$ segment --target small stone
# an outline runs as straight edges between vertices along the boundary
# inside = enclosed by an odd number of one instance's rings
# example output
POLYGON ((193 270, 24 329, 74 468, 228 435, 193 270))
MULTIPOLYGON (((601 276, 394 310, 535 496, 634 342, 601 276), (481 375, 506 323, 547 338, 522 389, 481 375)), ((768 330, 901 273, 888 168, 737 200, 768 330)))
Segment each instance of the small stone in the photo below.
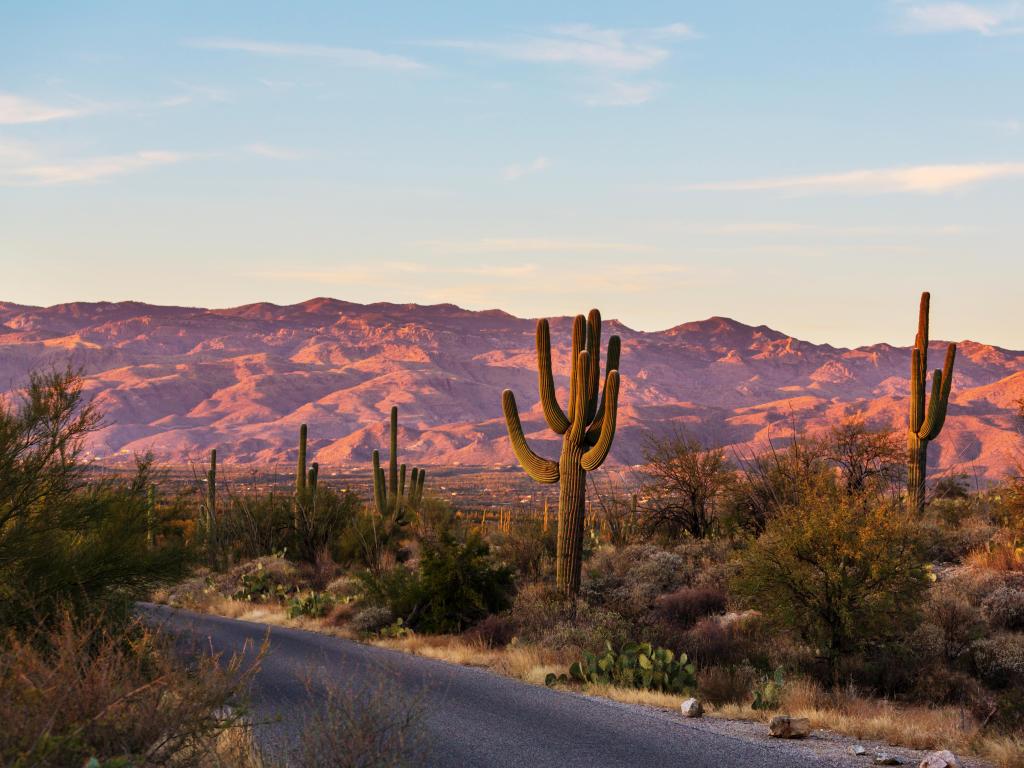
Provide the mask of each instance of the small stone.
POLYGON ((684 717, 691 718, 700 718, 703 714, 703 708, 701 702, 695 698, 688 698, 681 703, 681 712, 684 717))
POLYGON ((903 763, 901 759, 894 755, 883 753, 876 753, 874 760, 874 764, 879 765, 900 765, 903 763))
POLYGON ((772 718, 769 724, 771 737, 793 739, 804 738, 810 734, 810 721, 806 718, 793 718, 788 716, 780 715, 772 718))
POLYGON ((926 755, 919 765, 919 768, 964 768, 962 763, 955 754, 948 750, 941 750, 926 755))
POLYGON ((848 751, 853 755, 858 756, 863 756, 867 754, 866 748, 858 744, 850 746, 848 751))

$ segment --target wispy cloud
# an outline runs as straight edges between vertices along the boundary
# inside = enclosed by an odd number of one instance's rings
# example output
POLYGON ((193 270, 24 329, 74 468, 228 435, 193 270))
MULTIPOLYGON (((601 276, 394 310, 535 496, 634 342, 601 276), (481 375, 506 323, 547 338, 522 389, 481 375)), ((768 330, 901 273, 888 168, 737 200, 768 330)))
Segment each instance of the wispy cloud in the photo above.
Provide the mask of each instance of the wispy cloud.
POLYGON ((161 100, 158 104, 163 107, 173 107, 182 106, 198 102, 228 102, 227 92, 223 89, 210 86, 189 84, 181 81, 174 81, 175 86, 179 89, 179 93, 161 100))
POLYGON ((262 157, 281 160, 297 159, 303 156, 302 152, 290 148, 273 145, 261 142, 247 144, 243 149, 248 153, 262 157))
POLYGON ((460 50, 512 61, 566 66, 585 74, 580 100, 589 106, 602 107, 634 106, 648 102, 656 95, 660 85, 636 79, 669 59, 674 43, 697 36, 689 25, 680 22, 659 27, 634 29, 601 28, 588 24, 574 24, 551 27, 541 33, 521 35, 499 40, 447 39, 431 41, 430 45, 460 50))
POLYGON ((768 190, 798 192, 833 191, 866 194, 891 193, 921 193, 936 194, 973 184, 1000 179, 1024 177, 1024 162, 927 165, 896 168, 855 170, 831 174, 752 179, 687 185, 685 190, 744 191, 763 191, 768 190))
POLYGON ((47 105, 8 93, 0 92, 0 125, 5 125, 38 123, 81 116, 86 114, 91 110, 81 107, 68 107, 47 105))
POLYGON ((512 39, 495 41, 450 39, 433 41, 432 45, 475 52, 506 59, 528 62, 572 64, 588 67, 633 71, 650 69, 669 57, 671 50, 664 44, 668 41, 696 37, 691 28, 684 24, 678 23, 662 27, 637 30, 603 29, 587 24, 575 24, 552 27, 545 34, 520 36, 512 39))
POLYGON ((937 3, 913 3, 901 7, 903 15, 901 30, 910 33, 972 32, 986 36, 992 36, 1024 33, 1024 10, 1018 1, 999 5, 979 5, 963 2, 941 2, 937 3))
POLYGON ((515 181, 525 176, 532 175, 546 170, 550 164, 549 160, 543 156, 539 156, 529 163, 523 164, 516 164, 505 167, 503 171, 503 178, 507 181, 515 181))
POLYGON ((435 253, 458 254, 499 253, 545 253, 624 252, 642 252, 654 250, 651 246, 636 243, 554 238, 481 238, 473 240, 432 240, 416 242, 415 246, 429 249, 435 253))
POLYGON ((175 164, 188 159, 191 155, 163 150, 145 150, 124 154, 84 158, 55 160, 42 156, 35 149, 23 144, 0 144, 0 186, 51 186, 93 182, 154 167, 175 164))
POLYGON ((244 53, 267 56, 317 59, 330 61, 342 66, 357 68, 403 71, 424 69, 424 65, 417 61, 400 55, 388 54, 366 49, 299 43, 287 43, 260 41, 223 37, 197 38, 184 41, 185 45, 194 48, 244 53))
POLYGON ((616 81, 608 83, 595 92, 584 97, 584 103, 590 106, 629 106, 642 104, 651 100, 660 88, 656 83, 631 83, 616 81))

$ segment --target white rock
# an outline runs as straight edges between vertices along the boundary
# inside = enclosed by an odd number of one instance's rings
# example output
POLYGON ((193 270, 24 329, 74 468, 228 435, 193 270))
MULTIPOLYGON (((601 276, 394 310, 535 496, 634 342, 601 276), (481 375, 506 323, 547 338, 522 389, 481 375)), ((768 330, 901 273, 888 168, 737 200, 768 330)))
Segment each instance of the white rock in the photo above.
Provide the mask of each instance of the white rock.
POLYGON ((852 755, 859 756, 863 756, 867 754, 866 748, 861 745, 857 744, 849 747, 849 751, 852 755))
POLYGON ((874 764, 879 765, 900 765, 903 763, 901 759, 894 755, 883 753, 876 753, 874 760, 874 764))
POLYGON ((956 755, 947 750, 941 750, 926 755, 919 765, 919 768, 965 768, 956 755))
POLYGON ((695 698, 688 698, 681 703, 681 712, 684 717, 691 718, 697 718, 703 716, 703 708, 701 702, 695 698))
POLYGON ((810 725, 810 721, 806 718, 793 718, 788 716, 780 715, 772 718, 769 724, 770 732, 771 736, 779 738, 803 738, 809 735, 811 730, 810 725))

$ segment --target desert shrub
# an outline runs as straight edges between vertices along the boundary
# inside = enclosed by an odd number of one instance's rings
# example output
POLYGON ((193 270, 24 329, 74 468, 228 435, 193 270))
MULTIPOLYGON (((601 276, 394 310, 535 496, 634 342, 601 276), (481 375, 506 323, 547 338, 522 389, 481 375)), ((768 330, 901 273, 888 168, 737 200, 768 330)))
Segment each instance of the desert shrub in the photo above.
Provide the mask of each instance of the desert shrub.
POLYGON ((160 766, 217 766, 217 739, 228 730, 241 728, 245 692, 259 665, 250 658, 243 667, 239 658, 223 662, 200 654, 188 668, 178 661, 170 644, 137 623, 111 634, 103 622, 94 619, 76 620, 66 614, 49 629, 36 631, 21 638, 9 634, 0 641, 0 732, 0 764, 11 766, 82 766, 93 757, 103 765, 160 766))
POLYGON ((569 615, 557 621, 541 638, 542 644, 550 648, 571 650, 580 652, 588 648, 600 648, 610 643, 614 646, 619 646, 626 642, 634 628, 631 622, 620 614, 605 608, 580 602, 577 606, 575 616, 569 615))
POLYGON ((1002 572, 1019 572, 1024 571, 1024 538, 1016 531, 1004 528, 997 532, 990 541, 983 546, 972 551, 965 559, 966 563, 977 568, 1002 572))
POLYGON ((934 499, 951 500, 965 500, 970 498, 970 481, 966 474, 957 474, 940 478, 935 483, 932 489, 932 496, 934 499))
POLYGON ((697 675, 699 692, 704 701, 717 708, 729 704, 740 704, 749 702, 757 674, 756 670, 747 664, 724 666, 713 666, 701 669, 697 675))
POLYGON ((394 622, 395 618, 390 608, 379 605, 371 605, 358 610, 353 616, 349 625, 352 630, 359 634, 367 634, 377 632, 394 622))
POLYGON ((81 377, 69 371, 33 375, 19 397, 0 401, 0 626, 27 626, 54 619, 67 609, 79 615, 89 612, 125 616, 133 603, 151 589, 181 577, 187 564, 187 553, 178 541, 155 541, 148 498, 153 466, 148 458, 138 461, 135 476, 126 482, 89 477, 82 456, 85 437, 98 426, 100 415, 83 398, 81 377))
POLYGON ((362 503, 354 493, 347 491, 338 492, 319 482, 314 493, 306 493, 301 498, 294 501, 292 541, 294 554, 300 560, 307 563, 315 563, 325 552, 340 557, 344 552, 341 541, 342 533, 353 524, 362 508, 362 503))
POLYGON ((929 597, 924 609, 925 622, 918 631, 919 639, 916 645, 921 648, 927 647, 930 638, 934 639, 937 645, 935 649, 946 661, 955 661, 970 648, 971 644, 983 634, 984 628, 978 609, 962 596, 951 592, 935 591, 929 597))
POLYGON ((300 765, 306 768, 403 768, 426 764, 428 752, 423 729, 423 705, 420 698, 400 689, 386 673, 380 682, 359 686, 344 686, 307 683, 309 699, 317 703, 316 708, 302 719, 295 741, 286 751, 288 765, 300 765))
POLYGON ((408 524, 404 517, 382 516, 370 507, 365 507, 354 516, 349 525, 344 528, 336 544, 334 556, 338 563, 360 565, 377 574, 381 574, 389 570, 398 562, 402 561, 402 548, 409 535, 408 524))
POLYGON ((495 552, 499 559, 510 566, 521 579, 536 580, 542 578, 552 569, 555 555, 555 531, 553 525, 546 534, 540 521, 528 520, 513 525, 509 533, 501 535, 496 541, 495 552))
POLYGON ((515 625, 518 637, 529 642, 541 642, 558 623, 572 619, 574 610, 572 602, 548 584, 528 584, 516 593, 509 615, 515 625))
POLYGON ((1024 590, 1003 585, 987 597, 982 604, 982 612, 986 619, 993 627, 1010 630, 1024 630, 1024 590))
POLYGON ((291 495, 273 491, 266 493, 228 493, 226 501, 218 506, 218 539, 226 554, 240 560, 257 558, 283 552, 287 548, 292 524, 291 495))
POLYGON ((713 618, 705 618, 700 620, 688 631, 683 636, 683 642, 688 651, 699 667, 726 666, 733 666, 748 660, 750 646, 736 625, 722 623, 713 618))
POLYGON ((1024 684, 1024 634, 1004 633, 977 640, 972 647, 972 655, 976 671, 980 679, 990 686, 997 689, 1018 686, 1024 684))
POLYGON ((490 614, 465 632, 466 639, 489 648, 500 648, 508 645, 516 635, 516 624, 509 615, 490 614))
POLYGON ((727 604, 727 594, 716 587, 704 586, 702 587, 684 587, 668 594, 662 595, 655 600, 655 610, 661 618, 683 629, 689 628, 698 620, 707 616, 724 612, 727 604))
POLYGON ((445 531, 436 542, 424 542, 418 571, 399 566, 384 574, 367 573, 364 577, 367 601, 389 607, 394 615, 403 619, 406 625, 415 630, 431 633, 460 632, 489 614, 501 611, 509 607, 514 590, 511 569, 493 562, 487 544, 474 532, 462 538, 450 531, 445 531))
POLYGON ((838 660, 862 648, 900 635, 919 606, 927 581, 916 525, 906 512, 895 506, 833 490, 806 499, 799 507, 782 507, 762 535, 746 552, 733 589, 779 625, 793 629, 822 656, 837 682, 838 660))

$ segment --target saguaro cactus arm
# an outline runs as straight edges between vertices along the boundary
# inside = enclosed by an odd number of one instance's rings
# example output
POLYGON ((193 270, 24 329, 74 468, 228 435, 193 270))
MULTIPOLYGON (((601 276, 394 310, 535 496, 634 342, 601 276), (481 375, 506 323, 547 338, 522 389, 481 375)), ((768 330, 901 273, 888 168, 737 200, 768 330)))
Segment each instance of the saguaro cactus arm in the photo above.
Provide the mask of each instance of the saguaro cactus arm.
POLYGON ((558 482, 559 476, 559 468, 556 462, 538 456, 529 446, 525 439, 514 395, 511 390, 506 389, 502 396, 502 404, 509 436, 515 455, 524 469, 530 477, 540 483, 549 484, 558 482))
POLYGON ((607 457, 612 445, 616 427, 619 375, 617 370, 610 370, 606 377, 602 406, 603 410, 603 417, 597 439, 591 448, 584 453, 581 462, 583 469, 589 472, 593 471, 601 466, 607 457))
POLYGON ((297 463, 296 470, 296 492, 300 494, 305 491, 307 480, 306 458, 307 448, 307 424, 301 424, 299 432, 299 437, 297 463))
POLYGON ((569 420, 557 401, 554 384, 552 367, 549 323, 545 318, 538 321, 536 334, 537 344, 538 372, 540 398, 544 414, 549 427, 557 434, 564 434, 569 427, 569 420))
POLYGON ((955 360, 956 344, 950 344, 947 348, 943 369, 933 371, 933 386, 926 419, 918 431, 922 439, 933 440, 937 437, 943 426, 947 412, 953 377, 952 373, 955 360))

